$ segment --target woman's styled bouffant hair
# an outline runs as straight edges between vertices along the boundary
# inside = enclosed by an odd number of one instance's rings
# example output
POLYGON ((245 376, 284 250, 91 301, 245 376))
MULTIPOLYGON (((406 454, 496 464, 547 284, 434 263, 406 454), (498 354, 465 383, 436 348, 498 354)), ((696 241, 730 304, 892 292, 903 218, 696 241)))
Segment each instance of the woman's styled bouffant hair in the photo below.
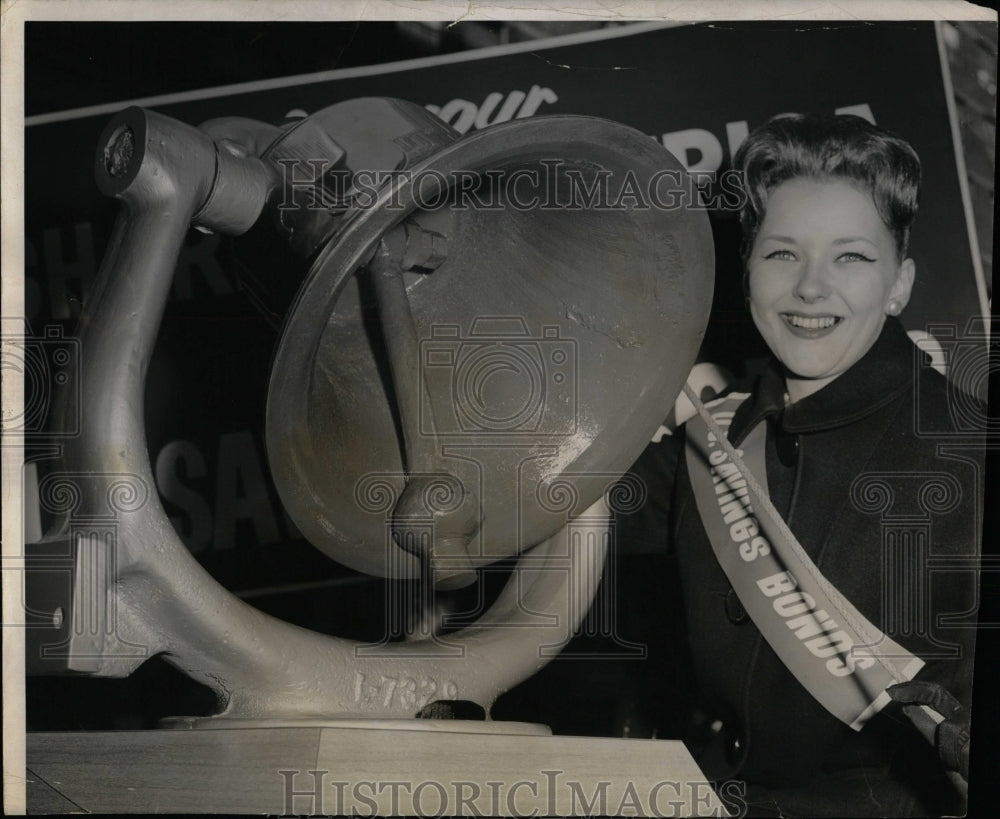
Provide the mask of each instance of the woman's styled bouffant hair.
POLYGON ((769 193, 781 183, 799 177, 814 179, 839 178, 860 184, 871 193, 877 210, 894 239, 899 260, 905 259, 911 226, 916 214, 921 172, 919 157, 908 142, 854 115, 785 114, 774 117, 747 137, 734 157, 733 167, 742 174, 746 198, 740 213, 743 234, 742 257, 746 263, 765 213, 769 193))

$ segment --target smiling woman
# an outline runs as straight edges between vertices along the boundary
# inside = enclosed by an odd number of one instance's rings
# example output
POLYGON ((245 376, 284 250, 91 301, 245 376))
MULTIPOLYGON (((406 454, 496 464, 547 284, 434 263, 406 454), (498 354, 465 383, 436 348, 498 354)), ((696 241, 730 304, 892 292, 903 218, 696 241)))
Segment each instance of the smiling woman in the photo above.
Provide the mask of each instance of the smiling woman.
POLYGON ((768 345, 786 368, 786 384, 791 401, 806 397, 849 369, 870 349, 881 332, 887 315, 897 315, 907 302, 914 279, 914 262, 909 258, 899 261, 891 233, 878 215, 871 195, 846 181, 798 178, 782 183, 770 196, 767 212, 748 259, 750 308, 755 324, 768 345))
POLYGON ((757 131, 742 147, 734 161, 747 180, 748 202, 741 215, 744 231, 744 260, 749 280, 750 308, 755 324, 771 350, 785 366, 789 399, 798 400, 821 388, 861 359, 880 335, 886 315, 898 315, 907 304, 914 279, 914 262, 905 256, 912 222, 915 216, 920 176, 920 161, 909 144, 855 116, 817 117, 781 116, 757 131))
POLYGON ((983 426, 956 428, 954 408, 972 401, 927 366, 897 319, 914 287, 915 265, 906 252, 920 181, 920 161, 907 142, 855 116, 782 115, 751 134, 733 160, 748 193, 743 210, 745 285, 750 314, 774 357, 756 381, 709 404, 717 434, 696 417, 677 435, 650 446, 632 470, 650 486, 669 486, 642 513, 620 521, 620 537, 663 542, 663 587, 680 584, 677 606, 669 615, 686 626, 687 644, 676 648, 674 664, 690 666, 698 723, 712 728, 687 737, 709 779, 739 781, 753 815, 838 816, 933 815, 961 812, 967 769, 974 630, 947 627, 946 614, 967 616, 976 609, 975 573, 981 525, 983 426), (749 490, 758 483, 803 549, 793 549, 749 490), (918 424, 933 416, 936 430, 964 448, 962 460, 940 454, 941 439, 918 424), (911 721, 924 714, 933 717, 923 741, 911 721), (967 569, 950 574, 932 570, 942 560, 967 569), (724 429, 738 456, 715 438, 724 429), (750 470, 741 474, 736 457, 750 470))

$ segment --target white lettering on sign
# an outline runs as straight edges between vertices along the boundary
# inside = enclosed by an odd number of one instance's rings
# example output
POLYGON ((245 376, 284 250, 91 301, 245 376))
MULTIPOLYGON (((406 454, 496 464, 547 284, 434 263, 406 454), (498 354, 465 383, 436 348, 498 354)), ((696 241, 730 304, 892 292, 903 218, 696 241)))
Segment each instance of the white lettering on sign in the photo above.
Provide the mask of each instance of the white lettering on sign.
POLYGON ((479 104, 460 98, 453 99, 441 106, 425 105, 426 109, 437 115, 458 132, 463 134, 474 128, 479 129, 514 119, 526 118, 535 115, 544 104, 552 104, 558 101, 558 95, 550 88, 533 85, 528 92, 513 90, 506 93, 492 92, 479 104))
POLYGON ((72 241, 67 231, 59 227, 50 228, 42 231, 42 260, 53 319, 65 319, 77 315, 82 302, 90 288, 97 269, 94 251, 93 230, 90 221, 73 224, 72 241), (71 310, 70 306, 74 301, 76 310, 71 310))
POLYGON ((749 132, 749 127, 747 121, 743 120, 739 121, 726 123, 726 128, 727 144, 730 156, 734 156, 738 148, 746 138, 749 132))
POLYGON ((691 172, 711 173, 717 171, 723 161, 723 151, 719 140, 710 131, 695 128, 663 134, 662 145, 669 151, 691 172))
POLYGON ((853 105, 840 107, 835 110, 835 114, 839 115, 852 114, 865 119, 874 125, 876 123, 874 115, 870 107, 867 103, 853 105))
MULTIPOLYGON (((32 298, 28 318, 43 314, 58 320, 77 318, 97 274, 98 260, 94 250, 105 240, 96 234, 92 222, 84 221, 75 224, 46 228, 38 235, 27 235, 25 243, 25 266, 31 271, 26 278, 26 286, 32 298), (47 310, 40 297, 47 297, 47 310), (45 283, 43 288, 35 278, 45 283)), ((176 301, 236 293, 235 287, 221 265, 217 255, 220 244, 219 236, 191 231, 180 251, 172 285, 172 299, 176 301)))
MULTIPOLYGON (((718 137, 710 131, 702 128, 689 128, 661 134, 659 138, 664 147, 674 155, 690 172, 704 174, 713 174, 721 167, 723 160, 723 151, 722 144, 718 137)), ((745 119, 725 123, 726 143, 730 158, 734 155, 750 132, 749 124, 745 119)), ((857 115, 876 125, 874 114, 868 102, 837 107, 833 113, 839 115, 857 115)))
POLYGON ((211 545, 213 532, 212 513, 208 503, 199 493, 184 483, 185 479, 203 479, 206 475, 206 464, 201 452, 193 442, 180 440, 170 442, 163 447, 156 458, 155 475, 158 489, 163 499, 181 510, 183 514, 170 516, 171 522, 190 551, 197 554, 211 545))
POLYGON ((189 550, 196 554, 206 549, 223 550, 234 548, 240 540, 240 530, 250 530, 257 544, 277 543, 286 538, 299 539, 302 535, 271 496, 260 451, 251 432, 246 430, 219 435, 214 481, 206 456, 194 442, 183 440, 168 442, 155 458, 155 474, 158 491, 165 503, 173 526, 189 550), (208 502, 214 485, 214 506, 208 502))
POLYGON ((276 542, 280 539, 263 475, 261 464, 253 438, 249 431, 244 431, 220 436, 216 483, 216 512, 214 541, 218 549, 233 548, 237 521, 245 519, 251 521, 258 543, 276 542))

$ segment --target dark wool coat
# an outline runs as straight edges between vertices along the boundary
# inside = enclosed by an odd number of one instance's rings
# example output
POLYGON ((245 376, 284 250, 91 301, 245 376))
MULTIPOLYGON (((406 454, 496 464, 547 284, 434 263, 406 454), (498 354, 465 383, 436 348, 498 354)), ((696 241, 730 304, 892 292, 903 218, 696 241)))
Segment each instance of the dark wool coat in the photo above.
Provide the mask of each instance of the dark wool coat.
MULTIPOLYGON (((772 500, 819 569, 869 620, 927 663, 916 679, 939 682, 968 707, 971 697, 974 628, 976 600, 975 562, 981 534, 983 465, 982 409, 928 366, 897 320, 891 318, 871 350, 848 371, 817 392, 785 408, 783 378, 775 362, 768 366, 734 417, 728 436, 737 447, 756 423, 767 423, 767 477, 772 500)), ((708 778, 746 781, 750 814, 877 816, 934 814, 955 809, 953 792, 934 753, 895 705, 890 705, 857 733, 828 713, 788 671, 746 615, 712 551, 695 504, 679 436, 651 445, 632 470, 650 486, 651 499, 642 513, 620 522, 619 535, 660 547, 665 590, 679 583, 679 594, 667 594, 678 606, 669 616, 682 622, 686 639, 667 647, 669 662, 690 666, 695 692, 714 741, 695 751, 708 778)), ((675 702, 684 702, 684 692, 673 690, 675 702)), ((672 673, 675 690, 685 675, 672 673)))

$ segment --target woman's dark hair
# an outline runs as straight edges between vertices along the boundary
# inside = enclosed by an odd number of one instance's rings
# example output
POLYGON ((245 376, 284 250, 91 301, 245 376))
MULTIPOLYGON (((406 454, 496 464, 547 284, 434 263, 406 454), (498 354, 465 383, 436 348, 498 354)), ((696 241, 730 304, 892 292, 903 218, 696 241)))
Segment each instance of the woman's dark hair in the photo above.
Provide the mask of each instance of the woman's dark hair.
POLYGON ((871 193, 878 213, 894 238, 899 259, 905 259, 911 226, 916 214, 921 171, 919 158, 909 142, 854 115, 783 114, 773 118, 750 134, 738 150, 732 166, 742 174, 746 197, 740 215, 743 232, 742 256, 745 263, 765 214, 769 193, 782 182, 799 177, 818 179, 833 177, 858 183, 871 193))

